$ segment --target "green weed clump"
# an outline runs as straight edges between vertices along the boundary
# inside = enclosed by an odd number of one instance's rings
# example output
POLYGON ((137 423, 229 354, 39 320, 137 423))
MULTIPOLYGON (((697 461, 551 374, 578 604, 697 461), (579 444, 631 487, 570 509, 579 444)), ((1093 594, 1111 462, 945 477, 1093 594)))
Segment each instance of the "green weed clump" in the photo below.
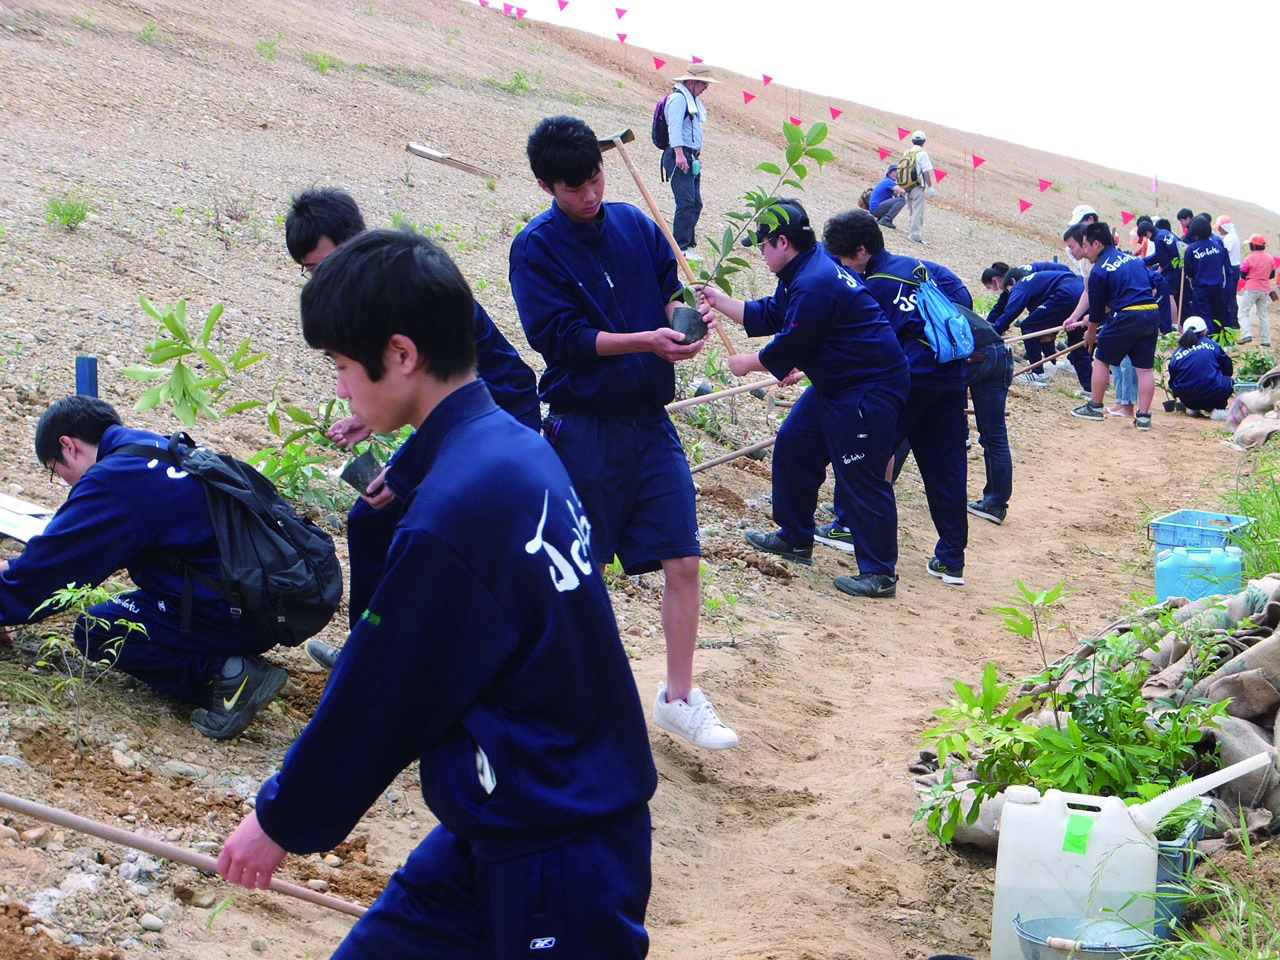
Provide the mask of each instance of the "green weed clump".
POLYGON ((1228 491, 1224 497, 1226 507, 1231 513, 1254 518, 1254 523, 1235 543, 1243 550, 1244 576, 1246 580, 1280 571, 1280 483, 1276 481, 1277 471, 1280 466, 1280 453, 1263 449, 1250 473, 1241 475, 1235 490, 1228 491))
POLYGON ((306 51, 303 55, 303 60, 320 74, 325 75, 331 70, 336 71, 341 70, 345 63, 333 54, 317 51, 306 51))
POLYGON ((257 41, 254 47, 255 51, 265 60, 269 62, 276 58, 278 51, 278 42, 284 38, 284 33, 277 33, 274 37, 264 38, 257 41))
POLYGON ((163 35, 154 21, 148 21, 140 30, 138 35, 140 40, 147 43, 152 43, 162 39, 163 35))
POLYGON ((75 231, 87 217, 92 208, 90 200, 78 194, 61 194, 50 197, 46 202, 46 223, 59 224, 68 231, 75 231))
POLYGON ((514 95, 522 95, 530 92, 532 88, 529 82, 521 72, 515 72, 509 81, 500 81, 495 78, 485 78, 484 83, 487 85, 514 95))

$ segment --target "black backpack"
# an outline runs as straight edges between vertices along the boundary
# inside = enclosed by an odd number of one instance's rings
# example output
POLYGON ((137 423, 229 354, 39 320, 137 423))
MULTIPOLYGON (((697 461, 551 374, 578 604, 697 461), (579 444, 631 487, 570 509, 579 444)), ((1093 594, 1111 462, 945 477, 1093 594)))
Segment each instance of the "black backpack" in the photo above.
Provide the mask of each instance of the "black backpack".
POLYGON ((669 130, 665 115, 665 106, 671 94, 668 94, 656 103, 654 108, 651 129, 651 139, 655 147, 665 152, 670 147, 669 130))
POLYGON ((270 481, 255 468, 228 455, 197 447, 187 434, 179 432, 170 437, 167 448, 142 444, 124 444, 118 451, 160 461, 200 479, 204 487, 209 513, 221 556, 221 577, 216 581, 171 551, 162 551, 165 560, 185 576, 179 627, 184 634, 190 629, 193 581, 197 581, 226 600, 233 618, 242 619, 259 634, 285 646, 296 646, 325 628, 339 607, 343 587, 342 574, 331 537, 310 521, 299 517, 270 481))

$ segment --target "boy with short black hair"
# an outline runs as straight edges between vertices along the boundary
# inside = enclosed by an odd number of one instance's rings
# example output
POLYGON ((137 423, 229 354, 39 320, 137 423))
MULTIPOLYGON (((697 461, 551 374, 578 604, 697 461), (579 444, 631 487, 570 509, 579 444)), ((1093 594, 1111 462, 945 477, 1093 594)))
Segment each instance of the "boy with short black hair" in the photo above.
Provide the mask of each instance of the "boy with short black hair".
POLYGON ((418 757, 424 799, 441 822, 415 850, 333 956, 338 958, 445 956, 525 957, 535 942, 566 956, 644 957, 649 943, 643 924, 650 883, 650 827, 647 802, 657 785, 643 715, 577 494, 553 450, 498 407, 474 372, 471 290, 446 254, 428 239, 406 232, 374 231, 349 242, 327 259, 302 294, 303 336, 335 361, 338 394, 376 431, 415 427, 392 466, 406 505, 380 583, 352 632, 312 719, 258 795, 256 807, 224 845, 217 867, 226 880, 263 889, 286 854, 325 851, 340 842, 404 767, 418 757))
POLYGON ((600 145, 592 129, 579 119, 561 114, 541 120, 527 139, 527 155, 540 188, 554 199, 550 208, 530 221, 510 246, 511 289, 529 342, 547 360, 539 390, 550 411, 543 430, 564 463, 586 508, 602 565, 617 556, 628 575, 663 570, 662 622, 667 654, 666 683, 660 685, 654 707, 654 723, 704 749, 736 747, 739 737, 720 720, 711 702, 691 681, 701 602, 699 590, 700 548, 693 482, 682 446, 664 407, 675 398, 674 363, 695 357, 705 341, 688 344, 669 324, 682 292, 675 256, 657 225, 631 204, 604 202, 605 176, 600 145))
POLYGON ((1073 253, 1093 263, 1086 290, 1089 308, 1085 341, 1094 351, 1090 400, 1071 411, 1074 416, 1090 420, 1104 420, 1103 400, 1110 377, 1110 366, 1119 366, 1126 357, 1130 359, 1138 378, 1138 402, 1134 425, 1138 430, 1149 430, 1151 426, 1150 405, 1155 392, 1153 367, 1158 328, 1158 308, 1146 266, 1141 260, 1115 247, 1113 231, 1104 221, 1068 230, 1067 242, 1073 253))
POLYGON ((100 398, 76 395, 56 401, 42 414, 35 432, 35 453, 40 464, 71 486, 71 491, 42 534, 32 538, 22 555, 0 563, 0 623, 14 624, 43 619, 56 609, 36 609, 67 584, 97 585, 118 570, 127 569, 137 588, 91 608, 75 624, 73 642, 89 660, 108 663, 174 699, 195 705, 190 723, 204 735, 221 740, 237 736, 249 725, 258 710, 276 696, 288 674, 259 656, 276 644, 235 617, 228 603, 203 582, 221 580, 221 553, 200 479, 125 449, 130 445, 167 448, 168 437, 125 427, 115 410, 100 398), (169 558, 179 558, 204 577, 189 579, 169 558))

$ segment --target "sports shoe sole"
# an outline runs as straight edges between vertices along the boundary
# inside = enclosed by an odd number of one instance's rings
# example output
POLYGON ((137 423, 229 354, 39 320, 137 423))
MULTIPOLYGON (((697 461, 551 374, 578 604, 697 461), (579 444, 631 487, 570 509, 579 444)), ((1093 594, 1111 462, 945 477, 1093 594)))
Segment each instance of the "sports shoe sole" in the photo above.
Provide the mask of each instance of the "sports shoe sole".
POLYGON ((856 553, 855 546, 851 540, 829 538, 815 534, 814 538, 815 542, 822 543, 828 546, 850 553, 856 553))
POLYGON ((964 585, 965 581, 963 575, 959 576, 952 574, 936 571, 926 563, 926 571, 932 576, 941 579, 944 584, 951 585, 964 585))
POLYGON ((1094 416, 1090 414, 1079 413, 1074 408, 1070 412, 1072 416, 1088 421, 1097 422, 1102 422, 1105 418, 1105 413, 1100 410, 1098 415, 1094 416))
POLYGON ((967 506, 967 510, 970 514, 998 525, 1002 525, 1004 521, 1004 517, 983 511, 982 509, 971 506, 967 506))
POLYGON ((336 660, 340 652, 338 648, 324 642, 312 639, 307 641, 304 645, 304 649, 310 659, 323 669, 332 670, 336 664, 336 660))

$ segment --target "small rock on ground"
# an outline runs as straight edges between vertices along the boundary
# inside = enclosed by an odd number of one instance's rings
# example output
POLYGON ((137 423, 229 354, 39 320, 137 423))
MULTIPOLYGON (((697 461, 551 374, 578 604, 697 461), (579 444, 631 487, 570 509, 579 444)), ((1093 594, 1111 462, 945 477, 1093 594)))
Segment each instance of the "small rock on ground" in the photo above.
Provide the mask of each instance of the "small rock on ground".
POLYGON ((145 913, 139 919, 139 925, 145 930, 151 932, 157 932, 163 929, 164 925, 164 921, 159 917, 150 913, 145 913))

